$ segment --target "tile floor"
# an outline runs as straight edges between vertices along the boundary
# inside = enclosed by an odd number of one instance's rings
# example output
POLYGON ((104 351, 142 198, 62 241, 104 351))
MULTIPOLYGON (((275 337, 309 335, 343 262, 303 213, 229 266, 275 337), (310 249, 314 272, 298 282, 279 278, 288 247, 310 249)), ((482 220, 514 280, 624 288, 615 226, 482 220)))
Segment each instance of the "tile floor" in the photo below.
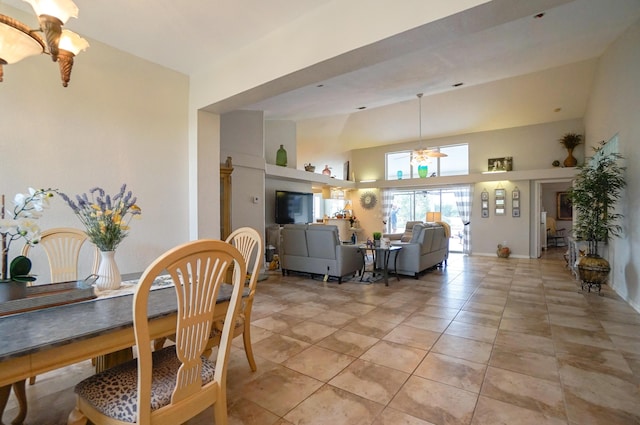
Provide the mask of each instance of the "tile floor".
MULTIPOLYGON (((549 251, 539 260, 468 257, 452 254, 447 269, 428 272, 418 279, 392 280, 389 288, 382 283, 337 282, 274 274, 260 284, 254 307, 252 334, 259 371, 251 373, 239 339, 235 340, 228 378, 230 424, 268 425, 409 425, 590 424, 615 425, 640 424, 640 315, 606 287, 603 296, 581 292, 560 257, 549 251)), ((72 385, 92 372, 89 361, 38 377, 38 382, 28 389, 30 408, 26 424, 63 425, 74 402, 72 385)), ((190 421, 189 425, 212 424, 212 413, 209 409, 190 421)), ((15 402, 12 398, 3 419, 8 424, 15 414, 15 402)))

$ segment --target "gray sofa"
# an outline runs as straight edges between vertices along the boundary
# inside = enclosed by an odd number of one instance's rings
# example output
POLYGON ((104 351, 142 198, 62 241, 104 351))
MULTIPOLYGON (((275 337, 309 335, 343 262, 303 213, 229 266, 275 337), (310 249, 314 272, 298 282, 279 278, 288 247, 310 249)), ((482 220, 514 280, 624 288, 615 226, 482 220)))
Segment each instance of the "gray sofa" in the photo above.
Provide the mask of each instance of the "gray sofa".
POLYGON ((339 241, 338 228, 334 225, 309 225, 287 224, 281 229, 280 260, 283 276, 290 271, 308 273, 312 275, 326 275, 337 278, 339 283, 342 283, 342 278, 348 275, 352 275, 363 269, 363 257, 357 245, 344 245, 339 241))
POLYGON ((420 273, 426 270, 436 266, 442 267, 446 265, 449 249, 449 237, 446 230, 442 225, 434 223, 422 223, 413 225, 413 230, 411 238, 409 242, 404 242, 393 240, 391 241, 392 245, 397 245, 402 246, 402 250, 399 252, 396 265, 398 274, 409 275, 417 278, 420 273))

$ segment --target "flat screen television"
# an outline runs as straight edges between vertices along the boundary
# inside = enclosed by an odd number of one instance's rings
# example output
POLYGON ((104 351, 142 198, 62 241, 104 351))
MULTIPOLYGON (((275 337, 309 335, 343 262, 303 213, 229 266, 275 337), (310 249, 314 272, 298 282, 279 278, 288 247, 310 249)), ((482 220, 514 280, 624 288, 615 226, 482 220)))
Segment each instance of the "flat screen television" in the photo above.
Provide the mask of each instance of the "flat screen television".
POLYGON ((313 222, 313 194, 311 193, 284 191, 277 190, 275 202, 275 219, 276 223, 281 225, 286 224, 305 224, 313 222))

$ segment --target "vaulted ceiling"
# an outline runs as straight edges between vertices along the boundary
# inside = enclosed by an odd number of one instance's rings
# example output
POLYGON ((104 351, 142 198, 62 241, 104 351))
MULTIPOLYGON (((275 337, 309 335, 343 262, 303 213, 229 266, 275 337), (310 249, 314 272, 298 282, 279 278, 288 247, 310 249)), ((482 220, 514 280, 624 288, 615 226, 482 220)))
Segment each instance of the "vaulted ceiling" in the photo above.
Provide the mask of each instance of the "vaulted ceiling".
MULTIPOLYGON (((286 84, 286 77, 210 106, 209 110, 221 113, 236 109, 264 110, 266 119, 293 120, 297 122, 299 141, 310 144, 329 140, 342 150, 413 140, 418 138, 418 93, 423 93, 422 136, 427 138, 577 118, 584 115, 598 59, 606 48, 627 28, 640 19, 640 0, 494 0, 452 16, 414 29, 300 71, 286 84)), ((341 0, 188 0, 115 0, 103 1, 75 0, 81 10, 79 19, 69 21, 68 27, 85 36, 174 70, 190 75, 207 66, 213 57, 220 58, 319 8, 341 0)), ((4 0, 11 7, 29 10, 29 5, 19 0, 4 0)))

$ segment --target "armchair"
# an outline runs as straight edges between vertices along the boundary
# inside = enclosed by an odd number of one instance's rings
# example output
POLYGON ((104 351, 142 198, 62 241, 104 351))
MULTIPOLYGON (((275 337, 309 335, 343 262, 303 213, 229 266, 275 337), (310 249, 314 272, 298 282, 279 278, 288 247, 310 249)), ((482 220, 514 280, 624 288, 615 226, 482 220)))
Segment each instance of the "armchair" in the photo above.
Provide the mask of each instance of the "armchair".
POLYGON ((358 246, 341 244, 339 238, 337 225, 312 225, 288 224, 283 227, 281 234, 282 239, 281 244, 280 260, 283 275, 293 271, 308 273, 312 275, 322 275, 334 277, 341 283, 344 276, 355 274, 363 269, 363 259, 358 246))

